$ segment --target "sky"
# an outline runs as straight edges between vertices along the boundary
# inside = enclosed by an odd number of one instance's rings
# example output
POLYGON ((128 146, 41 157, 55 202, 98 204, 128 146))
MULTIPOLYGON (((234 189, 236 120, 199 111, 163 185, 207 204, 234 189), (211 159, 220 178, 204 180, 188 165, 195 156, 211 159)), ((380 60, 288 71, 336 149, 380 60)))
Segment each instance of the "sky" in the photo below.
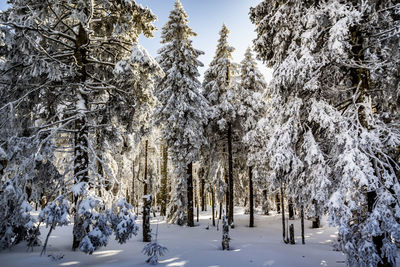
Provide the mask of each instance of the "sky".
MULTIPOLYGON (((240 63, 247 47, 252 46, 252 40, 256 37, 255 28, 249 18, 249 12, 250 8, 255 6, 262 0, 180 0, 189 17, 189 26, 199 35, 193 38, 193 44, 195 48, 206 52, 199 59, 205 66, 199 69, 202 76, 214 56, 220 29, 221 29, 223 22, 231 32, 228 39, 229 44, 234 47, 233 57, 235 62, 240 63)), ((175 0, 136 0, 136 2, 149 7, 158 18, 155 25, 158 29, 154 37, 149 39, 142 36, 139 41, 149 52, 153 57, 157 57, 157 50, 162 46, 160 43, 160 35, 162 26, 166 23, 170 12, 173 8, 175 0)), ((259 61, 258 64, 259 69, 264 75, 267 81, 271 80, 272 71, 259 61)), ((6 9, 6 0, 0 0, 0 10, 6 9)))

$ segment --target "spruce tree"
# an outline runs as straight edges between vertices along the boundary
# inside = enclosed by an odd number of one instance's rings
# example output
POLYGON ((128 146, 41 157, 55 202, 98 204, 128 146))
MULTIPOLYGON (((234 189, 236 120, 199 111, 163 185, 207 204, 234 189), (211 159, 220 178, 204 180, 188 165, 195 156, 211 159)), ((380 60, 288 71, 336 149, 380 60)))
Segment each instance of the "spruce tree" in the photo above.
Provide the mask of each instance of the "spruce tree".
POLYGON ((166 76, 159 81, 157 95, 160 105, 157 111, 157 117, 162 127, 162 135, 167 144, 171 158, 176 167, 176 178, 172 201, 169 208, 169 218, 173 222, 181 225, 187 223, 188 226, 194 226, 193 197, 193 162, 198 159, 201 146, 206 143, 202 127, 206 123, 208 106, 206 99, 201 95, 200 90, 201 85, 198 79, 199 75, 198 68, 204 65, 197 58, 204 53, 194 48, 190 38, 197 35, 188 25, 188 17, 179 0, 175 2, 174 9, 170 12, 169 19, 162 29, 161 42, 165 45, 158 51, 159 55, 157 59, 166 76))
MULTIPOLYGON (((115 149, 114 142, 125 135, 141 131, 140 122, 145 115, 138 116, 138 111, 144 110, 151 102, 152 77, 160 71, 158 65, 137 42, 140 33, 150 37, 155 29, 153 23, 157 17, 147 8, 143 8, 134 1, 107 0, 103 1, 53 1, 25 0, 23 1, 10 1, 10 6, 0 17, 1 31, 5 41, 0 50, 0 55, 4 60, 1 67, 0 83, 1 123, 7 123, 14 126, 7 129, 2 128, 1 143, 10 161, 5 171, 12 180, 13 185, 23 188, 32 183, 34 164, 39 163, 54 162, 63 173, 62 180, 58 181, 60 185, 54 195, 61 194, 74 198, 75 213, 73 250, 79 247, 81 242, 88 234, 88 227, 84 227, 83 215, 79 212, 81 204, 89 194, 102 192, 102 201, 114 196, 107 189, 108 180, 115 178, 110 169, 109 162, 106 157, 115 149), (108 153, 101 153, 108 148, 108 153)), ((20 197, 27 199, 26 194, 20 197)))
POLYGON ((251 10, 251 18, 257 29, 257 38, 254 42, 258 56, 274 69, 274 79, 270 86, 274 94, 268 116, 258 128, 266 134, 265 150, 259 153, 275 185, 283 184, 296 201, 310 210, 318 202, 317 212, 323 210, 321 205, 326 205, 329 211, 329 222, 339 228, 340 249, 346 253, 349 266, 394 266, 397 253, 395 242, 399 241, 399 172, 397 149, 400 138, 399 134, 396 95, 398 76, 399 49, 398 16, 399 7, 395 1, 306 1, 264 1, 251 10))
MULTIPOLYGON (((234 48, 228 45, 228 38, 229 30, 224 24, 220 32, 220 36, 214 57, 205 73, 203 82, 204 94, 211 106, 210 123, 207 130, 211 146, 211 150, 216 151, 216 158, 213 159, 214 165, 218 164, 221 168, 221 162, 226 170, 228 180, 227 185, 227 213, 229 225, 233 225, 233 157, 232 153, 234 124, 237 116, 235 102, 237 97, 235 87, 235 77, 237 73, 237 65, 233 62, 232 55, 234 48), (226 152, 227 160, 224 158, 226 152), (227 165, 222 163, 227 161, 227 165)), ((212 169, 216 170, 219 166, 213 166, 212 169)), ((222 178, 222 175, 217 176, 222 178)))
MULTIPOLYGON (((244 142, 244 146, 242 150, 246 162, 247 160, 248 154, 251 153, 253 143, 246 143, 245 135, 256 128, 257 123, 264 114, 266 110, 266 102, 263 100, 267 85, 262 75, 257 68, 257 65, 253 56, 250 47, 246 51, 245 56, 241 63, 241 69, 240 76, 241 80, 238 89, 239 92, 238 111, 241 131, 240 132, 244 142)), ((251 161, 247 162, 248 168, 249 190, 250 221, 249 226, 254 227, 254 216, 253 173, 253 165, 251 161)), ((257 147, 257 144, 253 145, 257 147)))

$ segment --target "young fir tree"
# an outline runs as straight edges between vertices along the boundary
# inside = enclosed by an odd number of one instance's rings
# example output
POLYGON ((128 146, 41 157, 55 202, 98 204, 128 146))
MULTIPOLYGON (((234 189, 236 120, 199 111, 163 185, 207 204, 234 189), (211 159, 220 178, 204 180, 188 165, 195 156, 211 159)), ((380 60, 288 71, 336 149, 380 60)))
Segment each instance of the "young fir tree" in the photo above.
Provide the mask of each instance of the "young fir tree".
MULTIPOLYGON (((240 75, 241 81, 238 88, 240 101, 238 101, 238 112, 240 119, 241 136, 244 137, 249 132, 256 128, 257 123, 264 114, 266 110, 266 105, 263 99, 265 90, 267 85, 262 75, 257 68, 257 65, 254 59, 250 47, 246 51, 245 56, 241 63, 241 70, 240 75)), ((247 162, 248 168, 249 192, 250 221, 248 226, 253 227, 254 225, 254 210, 253 167, 251 162, 247 162)), ((246 143, 247 139, 243 137, 245 146, 242 152, 246 157, 251 151, 251 143, 246 143)))
MULTIPOLYGON (((83 225, 83 215, 79 213, 82 202, 90 191, 102 191, 103 196, 112 197, 111 191, 106 190, 105 176, 110 174, 107 161, 98 151, 99 136, 104 136, 110 146, 118 132, 131 133, 138 131, 135 123, 140 117, 136 113, 148 104, 153 74, 159 71, 158 65, 137 42, 138 36, 142 33, 149 37, 155 29, 152 23, 156 18, 148 8, 144 8, 133 1, 118 1, 114 0, 98 1, 10 1, 10 8, 1 14, 0 21, 4 44, 0 50, 2 59, 0 80, 2 123, 7 123, 13 126, 7 129, 2 128, 1 143, 10 161, 5 171, 12 184, 25 189, 35 175, 30 174, 37 161, 48 162, 58 162, 63 174, 58 191, 54 195, 61 193, 69 196, 73 194, 75 210, 73 249, 79 248, 83 238, 89 234, 83 225)), ((27 194, 20 190, 13 190, 22 194, 17 199, 27 199, 27 194)))
POLYGON ((188 25, 188 17, 179 0, 175 2, 174 8, 170 13, 169 20, 162 29, 161 39, 164 46, 158 51, 159 55, 157 60, 166 74, 159 82, 157 96, 161 104, 157 112, 157 117, 162 124, 163 136, 166 141, 172 161, 176 164, 176 178, 173 195, 169 209, 169 217, 171 221, 180 225, 187 223, 188 226, 194 226, 193 197, 193 162, 198 159, 199 150, 206 142, 203 131, 203 126, 206 122, 208 105, 206 99, 200 94, 200 87, 198 67, 203 66, 197 58, 204 52, 193 48, 190 38, 197 35, 188 25))
POLYGON ((340 248, 347 254, 349 266, 394 266, 397 249, 395 244, 399 239, 399 171, 397 150, 399 143, 398 115, 394 111, 398 109, 397 99, 398 79, 395 69, 398 69, 399 55, 398 44, 400 36, 397 30, 399 25, 398 12, 400 7, 393 1, 380 1, 369 0, 360 2, 352 1, 264 1, 251 10, 251 20, 256 24, 258 37, 255 41, 256 50, 260 58, 274 68, 275 76, 271 86, 275 94, 268 123, 266 119, 264 127, 268 126, 265 152, 261 152, 273 178, 285 176, 287 190, 307 205, 317 202, 329 206, 329 222, 339 228, 340 248), (282 20, 282 15, 288 19, 282 20))
MULTIPOLYGON (((229 225, 233 225, 233 159, 232 151, 233 141, 233 125, 237 116, 235 102, 236 100, 235 83, 234 79, 237 72, 237 65, 233 62, 232 57, 233 47, 229 46, 227 39, 229 32, 227 27, 223 25, 221 30, 215 55, 207 70, 204 75, 203 87, 205 96, 209 102, 211 107, 211 112, 209 116, 211 122, 208 127, 209 143, 213 145, 209 149, 217 151, 217 158, 212 159, 214 163, 219 163, 224 162, 225 153, 227 153, 227 164, 222 165, 226 166, 227 182, 227 213, 229 225)), ((218 166, 210 168, 216 170, 218 166)))

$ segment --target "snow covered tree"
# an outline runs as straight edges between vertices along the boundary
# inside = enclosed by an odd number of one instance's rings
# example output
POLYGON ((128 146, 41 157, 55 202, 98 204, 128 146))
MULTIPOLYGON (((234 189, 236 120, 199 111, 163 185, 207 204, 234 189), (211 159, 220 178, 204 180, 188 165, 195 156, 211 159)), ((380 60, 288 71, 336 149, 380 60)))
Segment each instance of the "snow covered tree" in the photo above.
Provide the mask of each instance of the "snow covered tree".
POLYGON ((225 250, 229 250, 230 248, 229 244, 230 242, 229 229, 229 225, 226 216, 223 217, 222 230, 222 249, 225 250))
POLYGON ((54 230, 56 226, 61 226, 68 225, 70 222, 69 216, 70 212, 70 203, 65 199, 63 195, 61 195, 44 208, 40 213, 38 218, 41 222, 45 222, 46 227, 50 227, 49 231, 42 249, 41 255, 45 254, 49 237, 50 237, 52 230, 54 230))
MULTIPOLYGON (((0 15, 1 30, 4 42, 0 50, 3 61, 1 65, 1 103, 2 121, 11 123, 13 129, 7 129, 2 137, 2 147, 13 161, 5 171, 13 179, 18 179, 18 186, 24 187, 34 175, 17 177, 12 166, 17 166, 22 170, 31 170, 35 159, 54 162, 62 157, 63 185, 58 188, 62 193, 69 194, 70 187, 74 184, 74 204, 77 212, 86 190, 102 190, 103 195, 110 194, 106 189, 106 176, 112 176, 107 160, 101 151, 100 144, 112 144, 115 139, 124 135, 142 131, 143 121, 149 113, 143 112, 151 103, 152 77, 160 72, 159 66, 137 42, 139 35, 151 36, 155 28, 152 24, 156 18, 148 8, 144 8, 133 0, 129 1, 110 0, 102 1, 51 1, 27 0, 25 1, 10 1, 10 7, 0 15), (12 154, 21 143, 29 140, 29 148, 22 151, 28 157, 21 163, 16 161, 12 154)), ((73 244, 74 250, 79 246, 81 239, 75 234, 73 244)), ((84 229, 75 229, 74 233, 80 232, 84 229)), ((74 228, 82 225, 76 222, 74 228)), ((76 217, 75 222, 81 220, 76 217)))
MULTIPOLYGON (((203 93, 209 102, 211 109, 209 117, 210 122, 207 135, 209 138, 209 143, 213 145, 209 149, 218 151, 217 158, 212 159, 213 162, 223 162, 224 152, 228 154, 227 159, 227 173, 228 181, 227 198, 228 208, 227 212, 229 225, 233 225, 233 158, 232 151, 233 127, 232 125, 237 116, 235 102, 236 98, 235 85, 235 76, 237 72, 237 65, 233 63, 232 54, 234 48, 229 45, 227 40, 229 32, 227 27, 223 25, 221 30, 215 55, 204 75, 203 86, 204 91, 203 93)), ((216 170, 217 166, 211 168, 216 170)))
MULTIPOLYGON (((245 144, 244 151, 242 151, 247 161, 247 154, 251 152, 251 144, 246 143, 247 139, 244 136, 249 132, 255 129, 258 122, 264 114, 266 110, 266 104, 263 98, 267 85, 262 75, 257 68, 257 65, 254 59, 250 47, 246 51, 245 56, 241 63, 241 70, 240 74, 241 80, 238 90, 239 92, 238 111, 241 131, 240 132, 245 144)), ((250 161, 248 164, 249 191, 250 221, 249 226, 254 227, 254 212, 253 179, 253 167, 250 161)))
POLYGON ((150 257, 145 261, 150 264, 154 265, 158 264, 159 257, 165 255, 165 254, 168 250, 166 247, 158 242, 158 223, 157 226, 155 237, 150 243, 146 244, 142 251, 142 253, 150 257))
POLYGON ((171 221, 181 225, 185 223, 189 226, 194 226, 193 197, 193 162, 198 159, 201 146, 206 143, 203 131, 203 126, 206 122, 208 105, 206 100, 200 92, 200 87, 198 67, 204 66, 197 58, 204 53, 194 48, 190 38, 197 35, 188 25, 188 17, 179 0, 177 0, 169 16, 169 20, 162 29, 161 41, 164 45, 159 51, 158 61, 165 74, 158 84, 157 97, 161 104, 157 112, 157 117, 162 127, 162 135, 168 147, 171 158, 176 167, 176 179, 174 190, 169 209, 169 217, 171 221))
POLYGON ((258 36, 254 43, 259 57, 274 68, 274 79, 270 86, 274 93, 268 119, 259 129, 267 132, 266 151, 262 152, 273 182, 283 184, 291 195, 298 198, 297 203, 308 205, 313 203, 328 204, 330 223, 338 227, 341 250, 346 253, 349 266, 394 266, 397 249, 394 242, 399 241, 399 181, 398 150, 400 138, 398 123, 397 105, 398 79, 399 40, 400 36, 398 14, 400 6, 394 1, 290 1, 264 1, 251 10, 251 18, 257 29, 258 36))

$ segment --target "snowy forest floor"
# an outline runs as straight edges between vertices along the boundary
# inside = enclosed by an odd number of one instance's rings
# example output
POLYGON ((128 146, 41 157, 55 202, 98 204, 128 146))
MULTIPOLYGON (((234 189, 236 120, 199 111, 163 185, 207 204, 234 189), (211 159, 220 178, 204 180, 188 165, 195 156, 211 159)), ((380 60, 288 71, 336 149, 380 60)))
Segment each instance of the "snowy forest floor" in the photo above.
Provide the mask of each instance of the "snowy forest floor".
MULTIPOLYGON (((221 251, 221 226, 218 232, 216 228, 211 226, 206 230, 207 225, 211 224, 210 211, 201 213, 199 222, 192 228, 166 224, 162 217, 152 218, 152 230, 156 232, 156 224, 159 223, 159 242, 167 247, 169 251, 160 260, 159 266, 194 266, 222 266, 237 267, 252 266, 294 266, 298 267, 327 266, 345 266, 345 258, 342 253, 333 250, 333 244, 336 239, 336 229, 328 227, 325 221, 320 229, 311 229, 311 222, 307 220, 305 224, 306 240, 306 245, 301 245, 300 226, 300 220, 288 221, 295 224, 296 245, 291 245, 282 243, 281 218, 280 214, 273 214, 269 216, 255 215, 255 221, 256 227, 252 228, 248 227, 249 216, 244 214, 244 208, 235 208, 235 229, 230 229, 231 243, 231 251, 221 251)), ((50 266, 150 266, 145 263, 147 257, 140 253, 145 243, 141 242, 142 232, 123 245, 119 245, 112 237, 108 246, 95 251, 91 256, 78 251, 71 252, 72 236, 72 225, 60 227, 55 230, 50 238, 47 253, 54 256, 64 256, 61 260, 55 261, 48 257, 39 257, 41 247, 36 247, 33 252, 27 252, 24 243, 12 249, 0 252, 0 267, 50 266)), ((47 236, 47 228, 42 228, 42 240, 47 236)), ((137 220, 138 224, 141 225, 141 220, 137 220)))

